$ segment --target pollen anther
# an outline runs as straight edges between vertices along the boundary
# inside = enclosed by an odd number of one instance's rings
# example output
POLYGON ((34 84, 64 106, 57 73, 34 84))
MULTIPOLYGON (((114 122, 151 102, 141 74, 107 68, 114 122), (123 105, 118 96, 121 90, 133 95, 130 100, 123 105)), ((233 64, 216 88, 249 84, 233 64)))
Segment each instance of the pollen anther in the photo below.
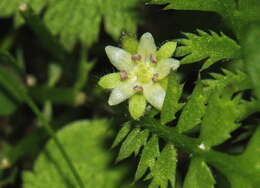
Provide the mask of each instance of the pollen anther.
POLYGON ((120 71, 120 76, 121 80, 126 80, 128 78, 127 73, 126 71, 120 71))
POLYGON ((141 56, 140 54, 134 54, 136 55, 132 55, 132 60, 135 61, 140 61, 142 57, 141 56))
POLYGON ((136 91, 143 91, 143 87, 136 85, 132 88, 136 91))

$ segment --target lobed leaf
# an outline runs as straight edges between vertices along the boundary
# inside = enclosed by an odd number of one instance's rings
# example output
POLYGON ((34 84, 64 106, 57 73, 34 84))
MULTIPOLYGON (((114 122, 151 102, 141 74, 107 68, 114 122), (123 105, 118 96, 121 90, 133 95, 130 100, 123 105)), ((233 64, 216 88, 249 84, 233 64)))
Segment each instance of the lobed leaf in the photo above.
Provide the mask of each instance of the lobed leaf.
POLYGON ((180 39, 178 42, 182 45, 177 48, 176 55, 178 57, 185 56, 181 60, 182 64, 192 63, 206 59, 201 69, 202 70, 206 69, 215 63, 221 60, 226 59, 234 59, 240 57, 240 46, 233 40, 228 37, 222 33, 220 35, 212 31, 210 32, 211 34, 205 32, 201 30, 197 30, 198 34, 184 33, 187 39, 180 39))
POLYGON ((151 170, 150 174, 148 178, 152 178, 152 180, 149 186, 149 188, 167 188, 168 186, 168 181, 170 181, 171 186, 174 187, 175 183, 176 164, 177 160, 176 158, 177 156, 176 151, 173 145, 169 144, 167 144, 162 151, 160 155, 155 163, 154 167, 151 170))
POLYGON ((124 123, 122 127, 119 132, 118 132, 116 137, 112 145, 112 148, 117 147, 115 146, 119 146, 117 145, 123 141, 123 140, 128 134, 131 130, 131 123, 129 122, 125 122, 127 123, 124 123))

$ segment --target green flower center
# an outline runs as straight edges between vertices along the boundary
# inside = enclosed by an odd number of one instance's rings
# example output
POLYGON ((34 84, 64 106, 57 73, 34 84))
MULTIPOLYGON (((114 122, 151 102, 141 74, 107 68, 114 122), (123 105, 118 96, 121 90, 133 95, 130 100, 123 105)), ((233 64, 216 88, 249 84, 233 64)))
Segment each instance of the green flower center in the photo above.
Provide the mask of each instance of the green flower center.
POLYGON ((152 80, 153 74, 153 72, 151 66, 147 65, 143 64, 145 63, 140 63, 138 66, 138 68, 136 74, 137 78, 139 82, 146 83, 152 80))

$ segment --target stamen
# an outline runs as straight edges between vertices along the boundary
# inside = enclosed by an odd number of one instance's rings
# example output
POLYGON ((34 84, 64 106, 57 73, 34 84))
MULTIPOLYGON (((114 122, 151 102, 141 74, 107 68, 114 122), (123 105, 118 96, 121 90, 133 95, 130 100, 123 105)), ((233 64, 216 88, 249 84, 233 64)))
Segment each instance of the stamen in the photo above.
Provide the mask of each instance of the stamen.
POLYGON ((136 55, 132 55, 132 60, 135 61, 140 61, 141 59, 141 55, 139 54, 134 54, 136 55))
POLYGON ((143 87, 137 85, 132 88, 136 91, 143 91, 143 87))
POLYGON ((159 76, 159 74, 157 73, 155 73, 152 78, 152 81, 156 82, 158 80, 159 76))
POLYGON ((126 71, 120 71, 120 76, 121 80, 126 80, 128 78, 127 73, 126 71))
POLYGON ((150 61, 155 64, 157 63, 157 59, 155 55, 153 54, 151 54, 150 57, 150 61))

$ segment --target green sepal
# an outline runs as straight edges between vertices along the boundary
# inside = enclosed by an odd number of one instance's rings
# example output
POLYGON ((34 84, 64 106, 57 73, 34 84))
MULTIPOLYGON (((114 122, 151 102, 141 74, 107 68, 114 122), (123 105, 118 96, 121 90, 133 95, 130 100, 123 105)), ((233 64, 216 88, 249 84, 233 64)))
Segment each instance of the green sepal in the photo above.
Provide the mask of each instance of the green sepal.
POLYGON ((129 110, 130 114, 133 118, 133 119, 137 120, 144 114, 146 106, 146 100, 144 96, 139 94, 136 94, 130 98, 129 103, 129 110))
POLYGON ((157 52, 157 58, 158 60, 171 57, 175 51, 176 50, 177 42, 169 41, 171 42, 167 42, 161 46, 157 52))
POLYGON ((110 73, 112 74, 108 74, 100 78, 99 83, 98 81, 98 85, 106 89, 112 89, 116 87, 121 81, 120 77, 120 73, 110 73))
POLYGON ((137 52, 138 44, 139 44, 138 40, 134 37, 128 36, 130 35, 126 35, 122 37, 122 48, 126 50, 128 52, 132 54, 136 54, 137 52))

